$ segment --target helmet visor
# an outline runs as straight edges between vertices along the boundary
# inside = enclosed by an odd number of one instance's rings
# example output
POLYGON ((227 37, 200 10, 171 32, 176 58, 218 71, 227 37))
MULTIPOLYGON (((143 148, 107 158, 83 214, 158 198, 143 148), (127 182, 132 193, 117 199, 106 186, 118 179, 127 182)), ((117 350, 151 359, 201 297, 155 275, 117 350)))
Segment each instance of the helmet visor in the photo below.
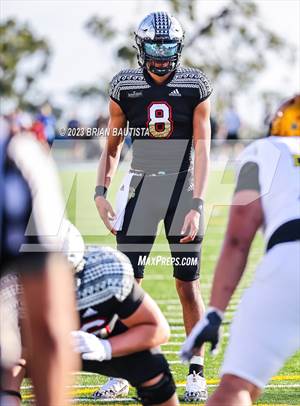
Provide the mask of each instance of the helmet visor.
POLYGON ((144 45, 144 51, 147 56, 160 59, 171 58, 177 55, 178 51, 178 43, 155 43, 145 42, 144 45))

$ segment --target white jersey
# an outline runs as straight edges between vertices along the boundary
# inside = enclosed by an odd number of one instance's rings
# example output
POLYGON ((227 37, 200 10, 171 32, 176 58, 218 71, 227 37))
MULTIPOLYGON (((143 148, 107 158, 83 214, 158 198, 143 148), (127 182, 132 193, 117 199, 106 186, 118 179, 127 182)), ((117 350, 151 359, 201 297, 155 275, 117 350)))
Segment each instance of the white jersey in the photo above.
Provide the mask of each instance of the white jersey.
POLYGON ((250 144, 242 153, 239 159, 239 163, 240 169, 246 162, 255 162, 258 166, 258 179, 264 217, 264 224, 263 231, 266 243, 277 228, 284 223, 293 219, 300 218, 300 137, 286 137, 270 136, 270 137, 258 140, 250 144))

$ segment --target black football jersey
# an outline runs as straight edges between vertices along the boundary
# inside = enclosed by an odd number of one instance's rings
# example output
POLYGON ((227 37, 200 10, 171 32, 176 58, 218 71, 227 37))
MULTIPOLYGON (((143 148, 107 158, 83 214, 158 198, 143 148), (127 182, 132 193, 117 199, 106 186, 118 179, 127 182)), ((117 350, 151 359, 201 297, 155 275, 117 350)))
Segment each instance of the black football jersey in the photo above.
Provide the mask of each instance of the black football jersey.
MULTIPOLYGON (((80 326, 81 330, 95 335, 101 338, 107 338, 111 336, 119 334, 127 330, 127 328, 119 319, 125 319, 132 315, 142 303, 145 294, 143 290, 135 281, 132 266, 129 260, 125 255, 118 251, 109 247, 89 246, 86 251, 84 257, 85 264, 83 270, 75 274, 76 296, 76 303, 80 318, 80 326)), ((23 291, 17 273, 12 273, 0 278, 0 302, 9 306, 14 314, 21 319, 26 316, 26 310, 22 304, 21 295, 23 291)))
POLYGON ((85 261, 85 265, 83 270, 76 274, 78 286, 76 291, 77 301, 77 309, 79 310, 81 330, 91 333, 103 338, 118 334, 126 330, 126 326, 121 323, 120 319, 125 319, 134 313, 140 305, 144 297, 144 292, 135 281, 131 264, 128 258, 123 254, 115 250, 108 247, 89 247, 84 257, 85 261))
POLYGON ((201 70, 190 68, 180 67, 170 75, 164 83, 159 85, 152 79, 147 70, 141 68, 121 70, 112 80, 110 87, 110 97, 120 106, 127 118, 129 130, 126 136, 130 135, 133 141, 133 150, 132 169, 141 170, 147 173, 163 171, 169 173, 182 171, 190 169, 193 127, 193 112, 196 106, 210 96, 212 90, 209 80, 201 70))

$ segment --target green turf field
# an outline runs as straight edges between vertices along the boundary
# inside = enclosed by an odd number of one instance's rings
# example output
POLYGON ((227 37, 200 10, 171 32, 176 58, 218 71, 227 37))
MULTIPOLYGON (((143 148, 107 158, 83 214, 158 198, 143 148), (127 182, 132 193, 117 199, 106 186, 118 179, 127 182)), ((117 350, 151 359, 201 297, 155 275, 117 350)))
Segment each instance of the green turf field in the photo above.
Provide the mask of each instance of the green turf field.
MULTIPOLYGON (((203 248, 201 279, 203 296, 207 304, 209 296, 213 270, 221 246, 227 219, 227 212, 233 188, 233 178, 231 172, 224 172, 220 170, 214 170, 211 174, 207 193, 206 216, 207 228, 203 248)), ((184 330, 181 311, 172 276, 172 270, 170 266, 151 266, 146 269, 146 275, 142 287, 157 301, 170 324, 172 333, 169 343, 162 347, 171 366, 178 388, 179 398, 183 395, 187 367, 181 364, 177 355, 181 343, 184 339, 184 330)), ((87 243, 98 243, 115 245, 114 238, 107 234, 98 217, 92 198, 95 182, 95 171, 79 171, 75 178, 75 173, 71 171, 63 171, 61 175, 68 204, 67 208, 70 219, 80 230, 84 236, 87 243)), ((258 404, 279 405, 300 405, 300 352, 289 360, 286 364, 270 382, 258 404)), ((208 382, 209 392, 213 391, 218 381, 218 374, 227 342, 230 323, 244 288, 249 285, 255 268, 263 252, 263 243, 260 234, 254 241, 250 256, 246 273, 230 304, 224 323, 224 335, 219 355, 214 359, 207 353, 205 367, 205 374, 208 382)), ((90 396, 106 378, 90 374, 81 374, 76 377, 76 383, 72 391, 76 405, 96 404, 90 396)), ((153 255, 168 256, 163 230, 161 230, 153 255)), ((123 174, 121 170, 110 190, 109 199, 113 203, 117 188, 123 174)), ((30 388, 26 387, 23 391, 24 398, 30 400, 30 388)), ((116 402, 98 402, 106 404, 120 404, 116 402)), ((130 392, 129 397, 135 395, 133 388, 130 392)), ((133 402, 129 400, 121 404, 133 402)))

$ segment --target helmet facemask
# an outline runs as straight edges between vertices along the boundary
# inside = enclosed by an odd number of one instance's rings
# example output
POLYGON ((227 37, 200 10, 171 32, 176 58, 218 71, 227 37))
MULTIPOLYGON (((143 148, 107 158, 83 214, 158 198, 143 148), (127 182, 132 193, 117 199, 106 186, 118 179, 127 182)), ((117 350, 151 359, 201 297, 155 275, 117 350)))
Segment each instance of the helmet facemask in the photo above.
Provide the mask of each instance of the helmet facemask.
POLYGON ((145 62, 145 67, 150 71, 159 76, 163 76, 175 70, 178 65, 179 59, 179 53, 181 46, 176 41, 168 42, 155 42, 145 41, 143 44, 144 58, 145 62))

